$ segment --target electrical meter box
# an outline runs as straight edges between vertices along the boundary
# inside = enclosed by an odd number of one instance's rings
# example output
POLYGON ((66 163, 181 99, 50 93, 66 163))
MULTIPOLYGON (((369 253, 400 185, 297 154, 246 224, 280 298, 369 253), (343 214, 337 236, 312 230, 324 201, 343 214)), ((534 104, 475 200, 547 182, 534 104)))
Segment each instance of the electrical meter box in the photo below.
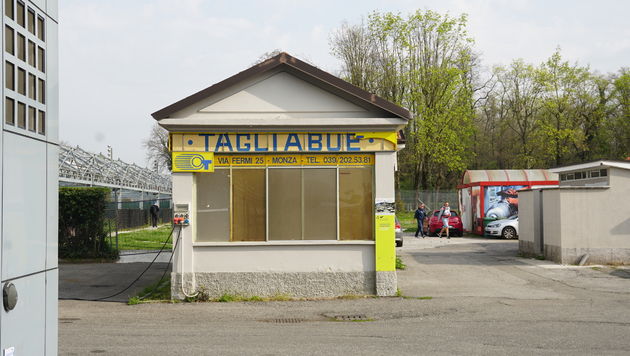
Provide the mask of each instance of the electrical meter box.
POLYGON ((186 203, 177 203, 175 204, 174 213, 174 218, 173 220, 175 225, 186 226, 190 225, 190 213, 189 208, 190 204, 186 203))

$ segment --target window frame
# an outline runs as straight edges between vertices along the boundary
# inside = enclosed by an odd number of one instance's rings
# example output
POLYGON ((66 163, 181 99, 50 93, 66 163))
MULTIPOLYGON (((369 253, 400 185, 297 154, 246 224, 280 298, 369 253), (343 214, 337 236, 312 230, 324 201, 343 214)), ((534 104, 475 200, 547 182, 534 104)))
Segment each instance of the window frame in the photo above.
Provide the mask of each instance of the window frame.
MULTIPOLYGON (((230 201, 229 202, 229 239, 226 241, 198 241, 199 230, 195 230, 193 238, 193 245, 234 244, 272 244, 276 243, 283 244, 344 243, 356 244, 375 243, 376 234, 375 223, 375 210, 374 205, 376 190, 376 186, 375 181, 376 177, 374 165, 349 166, 340 165, 322 166, 310 166, 297 165, 293 166, 236 167, 232 166, 228 167, 216 167, 214 171, 221 170, 228 170, 229 180, 230 201), (304 239, 304 208, 301 209, 302 228, 301 239, 285 240, 280 240, 270 239, 269 230, 269 219, 270 215, 269 208, 269 171, 276 169, 300 169, 303 174, 309 170, 314 169, 335 169, 335 175, 336 214, 335 231, 335 239, 315 240, 304 239), (265 180, 265 193, 264 197, 265 201, 265 239, 258 241, 233 241, 233 219, 234 211, 232 191, 233 191, 233 170, 249 170, 251 169, 264 170, 265 180), (372 202, 370 218, 372 234, 370 239, 353 240, 349 239, 341 239, 340 220, 340 169, 353 168, 365 168, 368 167, 372 170, 371 179, 371 183, 372 187, 371 196, 368 201, 372 202)), ((197 199, 197 192, 199 188, 195 177, 195 182, 193 192, 195 202, 197 199)), ((193 216, 197 216, 197 203, 193 203, 194 210, 193 216)), ((301 180, 302 198, 304 193, 303 178, 301 180)))

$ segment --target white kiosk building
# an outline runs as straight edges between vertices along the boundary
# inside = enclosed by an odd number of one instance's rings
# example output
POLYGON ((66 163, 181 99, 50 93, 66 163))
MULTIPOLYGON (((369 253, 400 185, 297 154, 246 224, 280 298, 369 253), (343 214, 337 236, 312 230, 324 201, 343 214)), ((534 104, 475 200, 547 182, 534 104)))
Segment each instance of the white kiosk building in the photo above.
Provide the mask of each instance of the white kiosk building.
POLYGON ((355 294, 395 295, 397 289, 395 265, 394 218, 394 175, 399 132, 411 116, 407 110, 382 99, 285 53, 276 56, 156 112, 152 115, 170 134, 173 157, 173 198, 176 216, 186 217, 174 255, 171 293, 176 299, 202 290, 214 297, 227 293, 250 296, 328 297, 355 294))
POLYGON ((1 186, 2 205, 0 211, 2 220, 1 231, 0 270, 3 292, 3 307, 0 313, 0 348, 3 355, 57 355, 57 310, 58 282, 57 255, 58 179, 58 80, 57 0, 2 0, 3 62, 3 130, 0 136, 1 186))

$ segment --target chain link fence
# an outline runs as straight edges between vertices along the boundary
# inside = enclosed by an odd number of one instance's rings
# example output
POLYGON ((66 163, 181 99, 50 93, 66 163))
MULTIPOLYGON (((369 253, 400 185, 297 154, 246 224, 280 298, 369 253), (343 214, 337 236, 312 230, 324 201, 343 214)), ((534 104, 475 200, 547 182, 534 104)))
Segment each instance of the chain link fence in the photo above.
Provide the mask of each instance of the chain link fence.
POLYGON ((428 210, 435 210, 440 208, 445 201, 448 201, 451 208, 459 210, 459 206, 457 190, 421 190, 417 191, 411 190, 400 190, 399 195, 398 208, 404 211, 414 211, 420 203, 424 203, 428 210))

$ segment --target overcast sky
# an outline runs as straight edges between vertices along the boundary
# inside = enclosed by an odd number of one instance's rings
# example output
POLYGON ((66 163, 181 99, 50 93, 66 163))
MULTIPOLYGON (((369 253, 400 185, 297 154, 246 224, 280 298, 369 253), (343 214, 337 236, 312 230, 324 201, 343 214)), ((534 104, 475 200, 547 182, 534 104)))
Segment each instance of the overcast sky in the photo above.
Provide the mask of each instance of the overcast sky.
POLYGON ((408 0, 376 1, 311 0, 307 1, 272 0, 268 1, 170 0, 61 0, 59 33, 60 47, 60 136, 63 141, 95 153, 106 152, 106 145, 113 146, 115 158, 146 167, 145 152, 141 145, 154 122, 151 113, 249 67, 265 52, 280 49, 334 74, 339 72, 340 64, 329 52, 329 35, 345 21, 354 25, 373 10, 408 13, 420 8, 456 15, 469 14, 469 32, 476 41, 475 48, 481 53, 483 66, 509 63, 512 59, 521 58, 537 64, 548 58, 559 45, 564 57, 604 73, 630 66, 630 0, 544 0, 528 1, 506 0, 438 0, 434 1, 408 0))

